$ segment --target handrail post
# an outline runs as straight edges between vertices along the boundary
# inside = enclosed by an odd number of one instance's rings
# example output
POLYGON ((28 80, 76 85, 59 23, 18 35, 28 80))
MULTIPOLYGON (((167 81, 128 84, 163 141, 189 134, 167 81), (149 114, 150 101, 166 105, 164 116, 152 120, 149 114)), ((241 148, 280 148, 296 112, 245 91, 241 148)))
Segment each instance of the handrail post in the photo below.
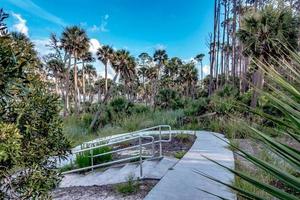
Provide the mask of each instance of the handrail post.
POLYGON ((141 179, 143 175, 142 162, 142 146, 141 135, 139 138, 139 157, 140 161, 139 159, 140 163, 140 177, 141 179))
POLYGON ((162 157, 162 144, 161 139, 162 141, 161 130, 161 126, 159 126, 159 156, 162 157))
POLYGON ((91 158, 92 173, 94 171, 93 164, 93 150, 90 150, 91 158))

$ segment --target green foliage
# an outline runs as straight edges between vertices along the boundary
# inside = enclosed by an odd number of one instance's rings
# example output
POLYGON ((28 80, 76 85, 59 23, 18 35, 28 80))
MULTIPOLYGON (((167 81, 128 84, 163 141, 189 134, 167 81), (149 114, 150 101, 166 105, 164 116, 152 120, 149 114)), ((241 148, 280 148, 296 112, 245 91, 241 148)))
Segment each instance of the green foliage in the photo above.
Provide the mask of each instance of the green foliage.
POLYGON ((137 184, 133 179, 133 177, 131 174, 128 178, 127 182, 122 184, 117 185, 116 188, 118 192, 124 195, 129 195, 137 192, 139 188, 138 182, 137 184))
MULTIPOLYGON (((13 124, 9 124, 1 123, 0 121, 0 166, 11 167, 17 164, 18 158, 20 154, 21 146, 21 138, 22 138, 19 132, 19 129, 13 124)), ((2 173, 1 174, 2 170, 0 167, 0 179, 3 174, 2 173)))
MULTIPOLYGON (((102 147, 95 149, 92 150, 92 155, 90 151, 84 152, 76 156, 76 158, 75 162, 79 168, 88 167, 86 166, 91 166, 91 155, 95 156, 97 155, 111 151, 112 149, 111 147, 105 146, 107 147, 102 147)), ((93 158, 93 163, 94 165, 104 163, 112 160, 112 154, 107 154, 97 157, 93 158)))
POLYGON ((35 51, 32 43, 24 34, 18 33, 13 33, 4 37, 0 37, 0 125, 1 159, 0 163, 1 173, 0 179, 1 184, 0 193, 1 198, 11 199, 12 195, 18 199, 45 199, 49 198, 48 191, 52 189, 58 182, 60 177, 55 168, 55 163, 49 158, 54 157, 62 159, 69 152, 70 145, 68 141, 62 133, 62 120, 59 115, 60 109, 60 102, 57 97, 52 95, 46 88, 47 84, 42 80, 37 72, 40 66, 40 62, 35 51), (7 178, 3 182, 3 173, 7 178))
POLYGON ((208 109, 208 99, 206 98, 200 98, 196 100, 191 100, 186 102, 185 104, 186 106, 184 110, 184 114, 187 116, 199 116, 205 113, 208 109))
POLYGON ((125 113, 127 110, 129 104, 127 100, 125 98, 121 97, 118 97, 114 99, 109 103, 109 105, 112 109, 113 112, 118 113, 125 113))
MULTIPOLYGON (((281 136, 285 136, 292 140, 294 144, 299 145, 299 123, 300 119, 299 110, 299 101, 300 97, 299 86, 299 79, 300 75, 298 70, 300 65, 300 57, 298 53, 289 52, 293 57, 289 58, 293 64, 289 64, 277 58, 278 64, 277 68, 270 64, 259 63, 260 69, 264 71, 267 77, 266 90, 259 90, 260 94, 270 103, 269 106, 273 107, 283 114, 278 116, 264 112, 264 109, 249 109, 249 111, 260 117, 262 117, 272 122, 275 126, 271 128, 260 130, 256 127, 249 125, 245 123, 241 123, 242 130, 247 130, 253 134, 263 146, 262 147, 265 151, 265 156, 255 156, 248 153, 242 149, 232 144, 231 147, 244 159, 250 162, 260 171, 260 175, 264 173, 263 177, 251 174, 247 171, 245 172, 238 169, 234 170, 222 165, 221 166, 235 175, 238 179, 237 185, 227 185, 232 189, 237 191, 241 196, 252 199, 257 199, 258 195, 269 199, 299 199, 299 195, 300 191, 299 187, 300 183, 299 178, 299 166, 300 154, 299 150, 287 143, 275 139, 269 136, 275 133, 281 136), (280 68, 281 65, 288 69, 289 74, 283 74, 280 68), (280 187, 273 182, 280 183, 280 187), (272 177, 271 180, 267 180, 267 177, 272 177), (281 166, 289 166, 287 169, 281 166)), ((218 182, 218 179, 210 178, 218 182)), ((253 62, 258 62, 255 58, 253 62)), ((212 161, 219 165, 217 161, 212 161)), ((274 56, 273 60, 277 60, 274 56)), ((289 51, 287 48, 285 51, 289 51)))
POLYGON ((181 100, 178 94, 175 90, 169 89, 163 89, 161 90, 160 90, 155 99, 157 100, 155 102, 156 106, 157 106, 162 109, 174 109, 172 110, 178 109, 183 107, 182 101, 181 100))
POLYGON ((181 143, 187 143, 191 141, 191 137, 190 139, 191 136, 189 134, 185 134, 181 133, 182 134, 177 134, 173 137, 176 139, 181 143))
POLYGON ((179 151, 175 153, 174 156, 175 158, 179 159, 183 158, 183 156, 187 153, 184 151, 179 151))

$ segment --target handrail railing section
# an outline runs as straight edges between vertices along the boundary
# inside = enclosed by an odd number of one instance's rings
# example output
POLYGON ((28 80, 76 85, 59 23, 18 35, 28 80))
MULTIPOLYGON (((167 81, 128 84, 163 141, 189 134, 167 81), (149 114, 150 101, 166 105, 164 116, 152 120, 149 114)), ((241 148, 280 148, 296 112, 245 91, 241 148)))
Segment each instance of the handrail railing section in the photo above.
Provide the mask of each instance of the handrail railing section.
POLYGON ((94 170, 95 168, 108 166, 134 160, 139 160, 140 172, 140 178, 144 177, 143 176, 143 165, 142 167, 143 160, 151 159, 155 158, 155 144, 159 142, 159 154, 158 158, 163 156, 162 147, 162 143, 166 142, 170 142, 172 138, 171 131, 171 126, 167 125, 160 125, 132 132, 126 133, 116 136, 112 136, 107 138, 95 140, 91 142, 87 142, 82 144, 80 150, 72 151, 72 155, 77 155, 86 152, 90 152, 91 166, 84 167, 67 171, 61 174, 65 174, 83 171, 90 170, 94 170), (127 151, 135 148, 139 148, 139 153, 126 158, 122 158, 115 160, 94 165, 94 158, 115 153, 119 153, 123 151, 127 151), (138 145, 132 145, 128 147, 124 147, 116 150, 113 149, 109 151, 95 155, 93 155, 93 150, 103 147, 111 146, 129 141, 136 140, 138 139, 138 145), (143 155, 143 147, 151 144, 152 150, 152 155, 150 156, 143 155), (167 129, 168 133, 168 139, 162 139, 162 133, 163 129, 167 129), (150 139, 150 142, 143 143, 141 139, 146 138, 150 139), (158 135, 158 140, 155 140, 154 135, 158 135))

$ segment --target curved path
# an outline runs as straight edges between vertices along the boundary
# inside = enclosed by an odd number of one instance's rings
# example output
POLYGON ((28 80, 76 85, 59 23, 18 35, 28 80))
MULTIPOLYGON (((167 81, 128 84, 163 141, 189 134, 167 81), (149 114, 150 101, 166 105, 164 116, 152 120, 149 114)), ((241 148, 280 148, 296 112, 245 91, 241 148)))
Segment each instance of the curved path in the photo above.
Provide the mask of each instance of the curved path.
POLYGON ((220 199, 200 190, 204 190, 223 197, 227 199, 236 199, 236 195, 226 187, 202 176, 196 173, 195 170, 197 170, 214 177, 224 182, 229 183, 234 182, 234 175, 203 157, 203 155, 229 167, 234 168, 234 159, 232 151, 228 149, 226 143, 215 136, 215 135, 224 139, 224 136, 220 134, 204 131, 196 131, 195 133, 197 137, 196 141, 191 148, 179 162, 170 170, 167 173, 149 193, 144 200, 173 200, 220 199))

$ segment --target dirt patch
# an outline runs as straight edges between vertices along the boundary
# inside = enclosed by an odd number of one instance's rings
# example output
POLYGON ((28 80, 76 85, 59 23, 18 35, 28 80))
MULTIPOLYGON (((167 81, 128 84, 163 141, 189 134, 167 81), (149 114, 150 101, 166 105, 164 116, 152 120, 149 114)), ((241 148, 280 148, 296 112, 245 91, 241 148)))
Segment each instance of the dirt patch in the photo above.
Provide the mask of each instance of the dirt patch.
MULTIPOLYGON (((164 156, 175 157, 176 152, 186 152, 190 149, 194 142, 196 138, 196 136, 195 135, 185 134, 175 134, 177 135, 172 135, 172 137, 171 142, 163 142, 162 145, 162 151, 164 156)), ((136 141, 132 141, 120 144, 117 148, 125 148, 130 146, 137 145, 139 144, 138 140, 134 140, 136 141)), ((152 145, 148 145, 143 147, 143 152, 148 152, 150 155, 152 152, 152 145)), ((159 156, 159 143, 156 143, 154 147, 155 151, 155 156, 159 156)), ((144 138, 142 141, 142 144, 151 142, 152 141, 148 138, 144 138)), ((163 135, 162 139, 167 140, 168 136, 163 135)), ((156 141, 158 140, 158 136, 154 136, 154 140, 156 141)), ((114 155, 114 158, 118 157, 120 159, 120 155, 114 155)), ((129 154, 133 152, 129 151, 125 154, 129 154)), ((138 148, 137 150, 134 151, 138 151, 138 148)))
POLYGON ((142 200, 148 193, 157 183, 159 181, 153 180, 143 180, 145 181, 140 181, 138 184, 138 189, 136 193, 128 195, 124 195, 118 192, 116 188, 118 184, 114 185, 99 186, 77 187, 59 188, 53 191, 52 194, 53 199, 58 200, 142 200))

